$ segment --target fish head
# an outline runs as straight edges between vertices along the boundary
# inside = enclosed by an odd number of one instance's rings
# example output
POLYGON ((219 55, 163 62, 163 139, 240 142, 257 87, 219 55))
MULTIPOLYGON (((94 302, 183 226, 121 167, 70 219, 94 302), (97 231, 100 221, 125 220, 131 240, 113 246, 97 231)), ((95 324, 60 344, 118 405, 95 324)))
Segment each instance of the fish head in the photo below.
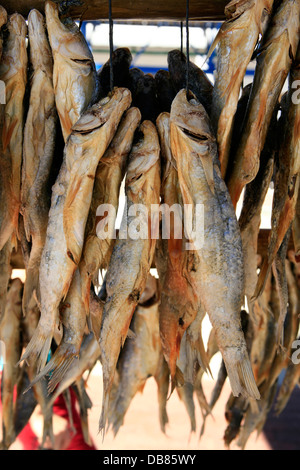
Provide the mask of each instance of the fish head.
POLYGON ((28 18, 28 30, 30 49, 30 56, 34 69, 38 69, 39 68, 47 72, 52 75, 53 64, 53 60, 51 51, 49 43, 46 35, 45 20, 43 15, 36 9, 32 9, 29 13, 28 18))
POLYGON ((19 13, 15 13, 11 15, 10 15, 8 19, 8 24, 7 22, 9 33, 16 35, 16 36, 25 37, 27 33, 27 27, 26 22, 22 15, 18 14, 19 13))
POLYGON ((161 313, 159 319, 160 335, 163 352, 166 360, 168 364, 172 381, 174 380, 176 373, 176 369, 177 361, 179 357, 180 353, 180 347, 183 335, 185 330, 183 320, 181 316, 178 319, 178 315, 174 315, 173 309, 169 305, 164 305, 164 310, 162 315, 161 313))
MULTIPOLYGON (((174 99, 171 110, 171 119, 170 123, 171 131, 171 140, 179 136, 187 149, 190 149, 191 155, 196 156, 200 159, 210 190, 214 195, 214 166, 218 164, 218 152, 216 139, 213 134, 209 117, 204 107, 195 97, 191 92, 187 93, 186 89, 182 89, 174 99)), ((176 160, 178 167, 184 163, 179 161, 177 156, 176 160)))
POLYGON ((62 22, 59 15, 59 4, 47 0, 45 7, 46 20, 51 46, 53 53, 58 53, 71 62, 79 64, 82 68, 94 66, 93 56, 83 35, 74 21, 62 22))
POLYGON ((172 297, 172 302, 168 302, 168 296, 162 293, 159 315, 159 326, 161 342, 164 355, 169 366, 172 382, 174 379, 176 374, 177 364, 180 354, 182 339, 187 329, 195 318, 195 314, 196 310, 190 308, 190 303, 187 301, 182 302, 182 295, 178 297, 178 301, 172 297))
POLYGON ((159 161, 160 150, 159 140, 155 124, 148 120, 144 120, 137 131, 129 158, 126 181, 126 191, 129 185, 131 189, 136 183, 139 188, 143 186, 143 182, 147 180, 147 174, 155 164, 159 161))
POLYGON ((121 48, 117 48, 117 49, 113 51, 113 59, 117 61, 117 62, 125 65, 125 64, 129 67, 131 64, 133 58, 131 52, 129 48, 123 47, 121 48))
POLYGON ((84 112, 76 123, 72 126, 72 133, 75 137, 77 134, 81 135, 87 134, 87 140, 89 140, 88 135, 106 124, 112 119, 116 110, 122 103, 127 110, 131 103, 131 94, 129 90, 125 88, 115 88, 111 94, 89 108, 84 112))

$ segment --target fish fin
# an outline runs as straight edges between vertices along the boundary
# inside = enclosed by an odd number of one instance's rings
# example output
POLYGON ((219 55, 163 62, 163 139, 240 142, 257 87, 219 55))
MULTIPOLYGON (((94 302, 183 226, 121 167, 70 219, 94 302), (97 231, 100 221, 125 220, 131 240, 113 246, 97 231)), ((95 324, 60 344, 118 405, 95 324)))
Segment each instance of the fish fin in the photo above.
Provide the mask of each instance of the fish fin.
MULTIPOLYGON (((38 295, 39 289, 39 268, 34 269, 27 269, 26 276, 23 293, 22 302, 22 306, 24 317, 27 313, 30 308, 31 308, 32 302, 38 300, 40 296, 38 295)), ((39 304, 39 302, 35 302, 39 304)))
POLYGON ((107 430, 107 419, 109 407, 109 395, 110 394, 106 393, 103 395, 102 410, 99 423, 99 430, 98 432, 102 434, 102 440, 104 440, 105 434, 107 430))
POLYGON ((92 131, 101 127, 106 121, 102 114, 98 114, 96 115, 91 112, 89 113, 85 112, 87 113, 82 114, 82 115, 79 119, 72 127, 72 131, 74 131, 80 133, 88 133, 92 131))
POLYGON ((28 359, 32 356, 33 359, 36 360, 37 366, 37 372, 39 373, 45 366, 47 362, 48 356, 50 349, 54 331, 54 328, 48 332, 43 331, 39 324, 38 325, 25 351, 23 355, 16 365, 17 366, 22 362, 28 359))
POLYGON ((11 245, 13 250, 17 251, 18 249, 18 238, 16 232, 13 232, 11 236, 11 245))
POLYGON ((24 394, 37 384, 40 380, 50 374, 53 367, 52 364, 52 358, 47 364, 36 376, 31 382, 27 388, 25 389, 24 394))
POLYGON ((51 394, 64 377, 74 360, 78 357, 77 353, 70 352, 70 348, 68 344, 63 344, 57 349, 55 353, 51 359, 52 364, 51 365, 52 367, 51 374, 48 386, 48 390, 49 394, 51 394))
POLYGON ((259 275, 256 287, 253 297, 251 299, 252 302, 256 300, 260 297, 264 290, 267 280, 269 274, 271 269, 271 267, 267 259, 264 260, 266 261, 264 261, 260 272, 259 275))
POLYGON ((101 327, 102 323, 102 319, 97 316, 93 315, 91 315, 90 318, 91 328, 97 341, 101 340, 100 339, 101 327))
POLYGON ((180 387, 184 386, 185 382, 183 373, 182 372, 178 366, 176 366, 176 372, 174 377, 171 381, 171 389, 168 397, 167 400, 169 400, 174 391, 176 387, 180 387))
POLYGON ((215 50, 217 46, 220 41, 220 40, 222 33, 221 29, 220 29, 209 50, 205 59, 205 60, 202 65, 201 68, 205 67, 204 66, 210 58, 215 50))
POLYGON ((40 446, 43 450, 44 446, 44 445, 47 439, 47 437, 49 437, 52 447, 55 448, 55 441, 53 427, 52 419, 52 415, 48 418, 44 417, 43 428, 43 432, 41 446, 40 446))
POLYGON ((195 362, 198 362, 201 368, 213 378, 209 363, 209 359, 201 336, 199 336, 198 341, 192 344, 188 341, 186 342, 187 364, 187 373, 186 375, 187 379, 190 383, 194 383, 194 368, 195 362))
POLYGON ((78 266, 81 259, 83 243, 83 236, 75 230, 74 215, 74 210, 73 203, 79 191, 81 184, 82 178, 77 176, 76 176, 70 184, 70 191, 67 192, 64 210, 63 213, 63 222, 64 230, 67 246, 67 253, 70 259, 78 266))
POLYGON ((127 334, 127 338, 130 339, 131 339, 135 340, 136 338, 136 333, 130 329, 129 329, 127 334))
POLYGON ((6 152, 7 148, 10 144, 14 130, 18 123, 18 118, 13 119, 8 115, 6 116, 6 120, 4 123, 2 133, 2 143, 3 151, 6 152))
POLYGON ((228 376, 230 383, 232 392, 235 397, 239 397, 241 395, 247 398, 253 398, 259 401, 260 395, 254 377, 249 358, 247 352, 240 352, 239 350, 238 355, 231 356, 230 358, 224 354, 223 357, 228 376))
POLYGON ((141 384, 138 389, 138 393, 141 393, 142 394, 144 390, 146 383, 147 382, 145 382, 141 384))
POLYGON ((208 156, 201 156, 200 154, 200 159, 204 170, 207 182, 209 186, 210 190, 213 195, 215 194, 214 174, 214 164, 212 159, 207 157, 208 156))

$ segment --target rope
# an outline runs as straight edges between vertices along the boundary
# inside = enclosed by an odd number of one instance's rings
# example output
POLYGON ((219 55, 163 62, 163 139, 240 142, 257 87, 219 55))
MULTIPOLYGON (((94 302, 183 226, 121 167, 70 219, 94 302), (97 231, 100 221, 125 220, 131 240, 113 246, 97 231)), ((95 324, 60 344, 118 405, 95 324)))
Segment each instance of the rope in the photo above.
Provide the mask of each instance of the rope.
POLYGON ((183 22, 180 23, 181 40, 181 54, 183 54, 183 22))
POLYGON ((112 0, 108 0, 109 2, 109 39, 110 59, 110 90, 113 91, 114 85, 113 63, 113 29, 112 10, 112 0))
POLYGON ((186 86, 187 98, 189 94, 189 74, 190 76, 189 69, 190 69, 189 65, 190 61, 189 46, 189 0, 186 0, 186 54, 187 58, 186 77, 186 86))

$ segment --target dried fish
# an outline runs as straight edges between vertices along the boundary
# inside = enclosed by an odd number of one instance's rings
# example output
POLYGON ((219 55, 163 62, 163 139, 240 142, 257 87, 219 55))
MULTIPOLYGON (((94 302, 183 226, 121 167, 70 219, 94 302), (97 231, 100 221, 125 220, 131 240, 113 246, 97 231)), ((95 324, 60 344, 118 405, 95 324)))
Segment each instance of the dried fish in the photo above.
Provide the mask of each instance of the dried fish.
POLYGON ((243 128, 243 134, 236 153, 233 157, 233 164, 226 176, 226 180, 233 203, 235 208, 245 185, 252 181, 258 172, 261 152, 264 146, 270 122, 293 61, 296 55, 299 39, 299 20, 300 2, 293 0, 284 0, 277 8, 271 20, 258 52, 257 63, 254 80, 243 128))
MULTIPOLYGON (((114 397, 110 404, 110 415, 109 422, 112 428, 114 435, 116 435, 123 424, 124 418, 131 402, 138 391, 142 391, 149 377, 154 377, 155 379, 160 372, 161 364, 162 351, 159 334, 159 319, 157 287, 152 297, 146 301, 141 300, 134 313, 130 328, 135 334, 134 338, 127 338, 118 363, 118 374, 117 389, 114 393, 114 397)), ((152 284, 153 278, 149 276, 147 284, 152 284)))
MULTIPOLYGON (((44 419, 41 443, 40 446, 42 449, 48 438, 54 448, 54 438, 52 416, 52 407, 48 408, 49 397, 47 391, 47 381, 43 381, 36 384, 32 387, 31 383, 37 374, 37 365, 34 361, 29 364, 25 362, 22 368, 22 378, 20 386, 23 390, 17 393, 17 406, 19 401, 20 410, 22 411, 22 406, 30 405, 32 402, 32 408, 34 403, 33 398, 40 407, 40 409, 44 419), (19 397, 20 393, 23 395, 19 397)), ((40 316, 40 311, 38 305, 34 300, 29 305, 25 316, 22 317, 21 326, 21 331, 22 349, 26 347, 30 341, 37 327, 40 316)), ((26 259, 25 266, 27 270, 29 260, 26 259)), ((17 410, 16 408, 15 414, 17 414, 17 410)), ((24 415, 26 416, 25 410, 24 415)))
POLYGON ((22 151, 23 137, 24 113, 24 99, 27 80, 27 59, 26 40, 27 28, 25 20, 21 15, 15 13, 9 17, 7 22, 8 36, 3 46, 2 58, 0 65, 0 79, 5 83, 6 99, 6 104, 1 106, 0 124, 2 137, 0 143, 0 199, 1 203, 0 224, 0 249, 1 251, 12 235, 12 243, 16 248, 16 236, 18 228, 18 220, 20 205, 22 151))
POLYGON ((11 242, 10 238, 8 241, 0 252, 0 322, 4 312, 8 287, 12 271, 11 262, 10 264, 11 258, 12 249, 11 242))
POLYGON ((0 328, 0 338, 5 346, 5 361, 2 374, 2 388, 1 392, 2 402, 2 426, 3 430, 1 447, 7 450, 14 441, 16 436, 15 432, 14 413, 14 400, 13 396, 14 388, 17 384, 18 378, 20 371, 16 364, 20 356, 21 350, 21 329, 22 307, 22 298, 23 284, 20 279, 14 279, 11 284, 10 288, 7 295, 7 299, 4 314, 1 321, 0 328))
POLYGON ((15 436, 17 437, 27 424, 29 421, 38 403, 34 394, 33 390, 31 390, 31 393, 24 393, 30 382, 27 371, 27 366, 26 364, 22 367, 21 376, 17 385, 15 406, 14 413, 15 436))
POLYGON ((276 414, 279 415, 283 412, 286 407, 291 396, 296 387, 299 382, 300 371, 299 364, 290 362, 285 372, 283 380, 281 385, 279 391, 278 395, 276 399, 275 410, 276 414))
POLYGON ((97 75, 93 56, 83 35, 74 21, 62 22, 59 15, 59 8, 58 4, 50 1, 46 1, 45 6, 46 24, 53 56, 54 65, 53 72, 53 84, 57 111, 59 116, 65 142, 72 131, 72 126, 77 122, 83 112, 92 104, 97 100, 98 92, 98 86, 97 75))
MULTIPOLYGON (((299 166, 299 162, 296 132, 299 118, 297 112, 299 107, 293 98, 293 82, 294 72, 292 67, 290 79, 288 95, 283 98, 282 115, 279 121, 279 125, 283 131, 283 138, 275 162, 275 167, 276 171, 274 185, 274 196, 272 210, 272 229, 269 236, 268 250, 268 254, 263 263, 259 276, 255 293, 255 299, 261 294, 264 287, 265 280, 271 268, 272 264, 279 249, 296 214, 296 205, 298 197, 300 181, 299 166)), ((295 64, 297 69, 299 61, 299 57, 295 64)))
POLYGON ((174 219, 169 221, 163 219, 169 215, 167 213, 162 215, 164 224, 169 226, 170 231, 166 244, 162 239, 164 253, 163 258, 166 264, 163 275, 159 272, 161 287, 161 299, 159 308, 160 314, 160 334, 164 355, 170 369, 173 389, 178 381, 182 380, 181 373, 176 364, 179 357, 181 341, 186 330, 196 318, 199 306, 199 301, 190 279, 189 267, 193 262, 194 252, 186 250, 186 239, 184 239, 182 218, 183 206, 175 160, 172 155, 170 136, 170 117, 168 113, 162 113, 157 120, 157 126, 160 138, 161 154, 164 161, 164 168, 163 183, 161 191, 163 204, 171 210, 176 207, 181 209, 181 214, 174 213, 174 219))
MULTIPOLYGON (((7 11, 1 5, 0 7, 0 29, 6 24, 7 20, 7 11)), ((1 59, 2 53, 3 41, 1 33, 0 34, 0 57, 1 59)))
POLYGON ((166 112, 170 113, 172 103, 176 95, 175 91, 172 84, 170 74, 167 70, 159 70, 155 75, 155 81, 156 93, 159 105, 160 112, 166 112))
POLYGON ((181 90, 173 102, 171 113, 171 148, 177 164, 180 185, 184 204, 192 204, 194 227, 195 225, 196 205, 202 204, 204 208, 204 235, 201 246, 190 229, 188 233, 191 241, 197 249, 198 258, 194 264, 191 273, 195 288, 198 293, 215 331, 217 341, 225 363, 233 394, 239 397, 241 393, 247 397, 259 399, 259 393, 256 386, 247 351, 245 339, 241 327, 240 313, 243 297, 244 281, 242 244, 237 219, 226 187, 220 175, 216 142, 212 135, 208 116, 202 105, 194 99, 188 101, 186 90, 181 90))
MULTIPOLYGON (((194 93, 198 100, 204 107, 209 115, 211 111, 212 101, 213 86, 204 72, 194 63, 190 61, 189 64, 189 89, 194 93)), ((186 88, 187 68, 187 57, 179 50, 173 50, 168 53, 168 65, 171 81, 177 94, 181 89, 186 88)))
POLYGON ((76 269, 72 282, 65 301, 61 307, 60 317, 63 329, 63 334, 62 339, 50 360, 47 364, 35 378, 31 381, 31 386, 37 383, 42 378, 51 373, 48 385, 48 390, 50 394, 62 379, 75 358, 79 356, 81 346, 86 326, 86 314, 82 298, 82 290, 80 269, 76 269))
POLYGON ((49 178, 53 160, 55 147, 57 113, 55 106, 55 97, 52 83, 53 73, 53 61, 50 46, 48 42, 44 19, 41 13, 36 10, 31 10, 28 17, 28 29, 30 49, 30 61, 33 69, 30 86, 30 96, 29 107, 24 130, 21 200, 21 211, 24 221, 24 225, 27 241, 31 243, 31 251, 26 273, 23 301, 23 311, 25 315, 33 294, 39 297, 39 271, 41 256, 45 241, 51 197, 49 183, 49 178))
POLYGON ((210 54, 217 44, 219 45, 217 55, 216 77, 212 97, 212 107, 211 116, 213 128, 217 137, 219 157, 221 164, 221 175, 225 178, 230 157, 230 152, 234 118, 237 108, 241 86, 248 66, 251 60, 260 35, 263 35, 267 27, 274 0, 232 0, 225 8, 226 21, 222 25, 211 49, 210 54))
POLYGON ((58 396, 79 380, 81 379, 84 372, 89 371, 93 368, 99 359, 100 355, 100 350, 98 342, 95 338, 93 333, 90 333, 84 337, 81 347, 79 357, 75 359, 59 384, 50 398, 48 407, 54 406, 53 405, 58 396))
POLYGON ((142 116, 142 121, 149 120, 155 123, 160 111, 159 109, 159 105, 156 93, 155 78, 150 74, 140 74, 134 86, 133 101, 133 106, 137 107, 140 111, 142 116))
POLYGON ((257 283, 258 277, 257 273, 258 265, 257 255, 258 251, 258 239, 261 223, 261 218, 262 210, 270 185, 273 174, 274 164, 274 160, 276 149, 276 143, 277 120, 275 115, 273 125, 270 129, 266 144, 261 156, 261 162, 259 171, 255 179, 246 186, 242 209, 239 219, 239 223, 243 247, 245 272, 245 294, 251 314, 253 309, 253 301, 252 301, 257 283))
MULTIPOLYGON (((109 263, 110 258, 115 240, 112 233, 105 237, 97 237, 102 228, 101 219, 105 225, 108 221, 104 214, 99 214, 98 209, 103 205, 113 207, 116 215, 118 210, 120 189, 125 173, 128 155, 131 149, 135 131, 140 123, 141 117, 140 111, 136 108, 131 108, 124 114, 117 131, 109 147, 100 161, 96 172, 91 205, 87 222, 83 252, 80 267, 83 277, 83 298, 86 299, 89 294, 89 289, 91 280, 96 286, 98 283, 97 278, 99 269, 106 269, 109 263)), ((115 228, 114 220, 110 221, 114 231, 115 228)), ((88 310, 88 300, 85 300, 86 310, 88 310)))
POLYGON ((131 100, 130 92, 125 89, 115 89, 114 93, 109 97, 99 102, 84 113, 75 125, 66 145, 63 164, 53 190, 45 244, 42 255, 40 272, 41 316, 38 326, 33 337, 22 356, 21 361, 28 358, 32 355, 37 359, 38 367, 38 373, 45 366, 54 330, 59 321, 59 305, 66 297, 74 274, 81 257, 84 239, 84 233, 92 196, 92 189, 97 166, 113 137, 123 114, 130 104, 131 100))
POLYGON ((121 227, 121 232, 126 225, 127 235, 116 240, 106 277, 107 300, 104 307, 102 327, 100 337, 101 359, 103 371, 103 380, 104 392, 99 428, 105 432, 109 402, 109 396, 121 347, 126 339, 131 319, 140 297, 146 285, 147 277, 153 261, 156 240, 151 235, 155 229, 155 217, 152 218, 151 205, 159 204, 160 188, 160 169, 159 158, 160 150, 159 141, 156 129, 153 123, 145 120, 140 126, 137 140, 134 144, 130 155, 125 185, 127 202, 121 227), (136 221, 136 216, 131 215, 135 210, 135 204, 143 207, 142 221, 136 221))
POLYGON ((292 233, 295 250, 295 254, 297 262, 299 262, 300 260, 300 198, 298 193, 298 198, 297 200, 294 219, 292 223, 292 233))
MULTIPOLYGON (((128 88, 129 84, 129 71, 131 64, 133 58, 131 53, 128 48, 122 47, 114 50, 111 57, 113 69, 113 87, 123 87, 128 88)), ((102 67, 97 73, 99 82, 99 93, 98 100, 108 95, 111 90, 110 77, 110 58, 102 67)))

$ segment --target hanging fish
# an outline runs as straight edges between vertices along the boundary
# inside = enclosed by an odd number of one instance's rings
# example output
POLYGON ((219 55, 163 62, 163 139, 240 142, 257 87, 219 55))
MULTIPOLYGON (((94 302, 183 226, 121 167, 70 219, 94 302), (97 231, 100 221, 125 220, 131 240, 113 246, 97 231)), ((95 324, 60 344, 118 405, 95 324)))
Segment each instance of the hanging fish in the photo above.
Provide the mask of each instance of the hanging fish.
POLYGON ((163 164, 163 180, 161 192, 162 202, 169 210, 177 209, 172 220, 170 215, 170 221, 167 220, 168 214, 162 214, 163 224, 169 226, 170 234, 161 233, 162 239, 168 234, 168 239, 160 241, 162 253, 162 261, 166 263, 163 274, 159 270, 160 262, 157 263, 161 286, 161 299, 159 309, 160 334, 164 355, 170 369, 173 390, 177 382, 182 380, 182 371, 176 366, 180 353, 181 340, 186 330, 196 318, 199 306, 199 301, 190 278, 190 269, 193 263, 194 252, 186 250, 186 243, 182 218, 183 206, 175 160, 172 154, 170 136, 170 114, 162 113, 157 120, 157 126, 159 134, 163 164))
POLYGON ((23 301, 23 311, 26 316, 28 305, 34 294, 39 298, 39 273, 40 262, 45 241, 51 199, 49 181, 55 147, 57 113, 55 106, 55 98, 52 81, 53 77, 53 61, 45 27, 44 16, 38 10, 31 10, 28 16, 28 30, 30 50, 30 60, 32 69, 29 106, 24 131, 21 200, 21 211, 24 221, 24 225, 27 241, 31 243, 31 251, 26 273, 23 301))
POLYGON ((283 96, 281 106, 282 114, 279 120, 279 128, 282 129, 283 135, 275 161, 274 195, 272 207, 271 228, 268 243, 268 252, 261 268, 254 296, 256 298, 262 293, 264 286, 265 280, 271 269, 272 264, 279 249, 296 214, 296 206, 299 192, 300 180, 300 161, 298 147, 299 136, 297 134, 299 126, 299 116, 300 105, 293 99, 294 89, 294 81, 296 77, 299 78, 300 48, 299 48, 296 60, 292 66, 289 82, 289 90, 287 94, 283 96))
POLYGON ((10 288, 8 292, 4 315, 3 315, 0 326, 0 340, 5 344, 5 362, 3 368, 1 384, 2 416, 2 439, 1 448, 8 449, 15 440, 14 409, 14 391, 19 376, 20 370, 16 365, 19 359, 21 352, 21 329, 22 307, 22 298, 23 284, 20 279, 14 279, 11 284, 10 288))
POLYGON ((2 57, 0 65, 0 80, 4 82, 6 95, 6 105, 0 105, 0 127, 1 131, 0 150, 0 199, 1 203, 0 220, 0 251, 8 241, 11 236, 13 236, 12 241, 14 247, 16 247, 16 237, 18 230, 18 220, 20 207, 21 189, 21 172, 24 118, 24 99, 27 80, 27 57, 26 42, 27 26, 24 18, 17 13, 9 16, 7 24, 8 35, 3 45, 2 57))
MULTIPOLYGON (((113 87, 123 87, 128 88, 129 84, 129 71, 133 58, 131 53, 128 48, 122 47, 123 48, 118 48, 113 51, 111 59, 112 59, 113 73, 113 87)), ((110 74, 110 58, 102 67, 97 73, 99 82, 99 94, 98 99, 105 97, 111 91, 110 74)))
MULTIPOLYGON (((189 88, 195 95, 199 101, 204 107, 209 115, 211 111, 212 101, 213 86, 212 84, 204 72, 194 63, 190 61, 189 64, 189 88)), ((179 50, 173 50, 168 53, 168 65, 171 82, 177 94, 181 89, 186 88, 187 74, 187 57, 179 50)))
POLYGON ((247 68, 251 60, 260 35, 263 35, 267 27, 273 4, 273 0, 232 0, 225 8, 225 12, 226 20, 222 25, 210 51, 209 56, 218 43, 216 74, 216 78, 213 90, 212 99, 212 106, 211 117, 213 128, 217 137, 219 157, 221 164, 221 175, 225 178, 230 156, 234 120, 240 93, 241 86, 246 73, 247 68))
POLYGON ((236 207, 244 186, 252 181, 258 172, 261 152, 264 146, 269 126, 274 110, 277 105, 283 87, 296 54, 299 41, 299 24, 300 2, 296 0, 284 0, 277 8, 270 22, 259 49, 253 85, 243 127, 243 133, 236 152, 232 157, 232 163, 226 175, 226 181, 234 206, 236 207))
POLYGON ((65 300, 74 274, 81 257, 84 240, 85 227, 91 202, 94 178, 99 161, 105 152, 113 137, 123 114, 131 104, 130 92, 126 89, 115 89, 112 95, 101 101, 85 112, 74 126, 65 148, 64 159, 58 178, 53 188, 51 206, 45 243, 42 255, 39 275, 40 279, 40 291, 41 299, 40 303, 41 317, 37 328, 21 359, 23 361, 32 355, 38 363, 38 373, 45 366, 51 342, 55 328, 59 323, 59 308, 60 302, 65 300))
POLYGON ((204 211, 204 235, 199 246, 199 241, 190 227, 187 232, 191 242, 197 249, 197 255, 191 271, 194 287, 200 298, 214 328, 218 345, 224 360, 234 396, 244 395, 258 400, 260 396, 253 375, 242 328, 240 315, 244 289, 243 254, 240 233, 234 209, 226 187, 220 173, 216 141, 212 134, 208 115, 202 105, 194 98, 189 100, 186 91, 182 90, 178 94, 173 103, 171 111, 171 148, 177 164, 180 186, 184 203, 191 205, 193 212, 193 226, 195 227, 196 206, 202 204, 204 211))
POLYGON ((72 131, 72 127, 79 119, 82 113, 92 104, 97 100, 98 92, 98 83, 96 69, 93 56, 83 35, 75 22, 69 18, 63 22, 59 15, 59 4, 50 1, 46 1, 45 6, 45 14, 48 34, 53 56, 54 65, 53 72, 53 84, 55 95, 56 106, 60 121, 65 142, 72 131))
POLYGON ((152 218, 152 205, 158 205, 160 193, 160 147, 156 128, 151 121, 143 121, 129 157, 125 186, 127 202, 121 227, 121 231, 126 229, 127 233, 116 241, 106 276, 106 283, 107 299, 104 306, 103 319, 99 342, 101 351, 101 360, 103 372, 103 395, 102 412, 99 425, 99 429, 105 432, 111 390, 117 363, 121 348, 126 339, 133 314, 142 293, 145 288, 147 279, 152 263, 154 255, 156 240, 152 235, 156 228, 155 214, 152 218), (136 216, 132 215, 137 204, 143 207, 143 215, 136 220, 136 216))

